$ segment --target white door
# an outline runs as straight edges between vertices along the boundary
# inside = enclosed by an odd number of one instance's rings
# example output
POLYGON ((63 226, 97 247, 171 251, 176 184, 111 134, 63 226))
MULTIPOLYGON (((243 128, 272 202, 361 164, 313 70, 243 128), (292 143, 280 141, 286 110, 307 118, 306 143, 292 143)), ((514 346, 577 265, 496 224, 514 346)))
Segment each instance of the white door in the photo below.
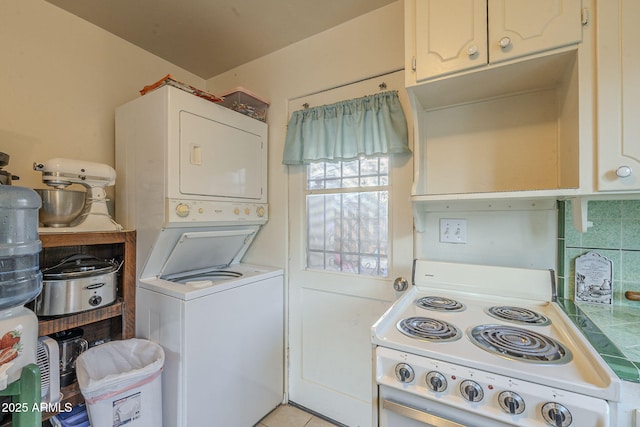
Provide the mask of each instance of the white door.
MULTIPOLYGON (((290 237, 288 286, 289 292, 289 400, 351 427, 373 425, 373 372, 370 327, 401 293, 393 290, 394 279, 399 276, 410 278, 413 253, 413 223, 409 198, 412 179, 412 157, 405 156, 389 160, 388 210, 389 224, 380 226, 380 233, 388 232, 389 238, 388 265, 386 277, 380 277, 335 271, 331 272, 307 267, 307 235, 314 235, 314 229, 307 230, 306 211, 307 201, 306 186, 306 166, 289 167, 289 233, 290 237)), ((403 86, 403 71, 290 101, 289 112, 301 109, 306 102, 312 107, 377 93, 382 82, 386 83, 388 90, 398 90, 405 114, 410 119, 409 101, 403 86)), ((409 122, 410 141, 412 134, 409 122)))

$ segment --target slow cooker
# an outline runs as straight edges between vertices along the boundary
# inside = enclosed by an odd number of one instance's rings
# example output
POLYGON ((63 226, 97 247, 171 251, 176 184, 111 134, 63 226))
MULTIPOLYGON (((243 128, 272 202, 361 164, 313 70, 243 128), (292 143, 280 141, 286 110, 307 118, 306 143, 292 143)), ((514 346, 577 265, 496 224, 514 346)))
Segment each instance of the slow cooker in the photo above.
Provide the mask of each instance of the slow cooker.
POLYGON ((112 260, 103 260, 93 256, 84 254, 76 254, 64 259, 58 265, 42 270, 43 278, 43 284, 42 291, 35 301, 35 313, 40 316, 46 316, 65 315, 97 308, 113 303, 117 297, 117 275, 123 263, 112 260))

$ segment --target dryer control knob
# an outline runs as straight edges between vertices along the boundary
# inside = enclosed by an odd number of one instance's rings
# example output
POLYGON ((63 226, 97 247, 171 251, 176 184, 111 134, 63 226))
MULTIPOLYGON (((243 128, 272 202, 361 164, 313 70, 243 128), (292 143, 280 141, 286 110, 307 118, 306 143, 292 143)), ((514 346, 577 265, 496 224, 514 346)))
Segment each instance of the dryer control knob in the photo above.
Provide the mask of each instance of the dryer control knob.
POLYGON ((190 214, 190 210, 189 206, 183 203, 181 203, 176 206, 176 214, 180 217, 186 217, 190 214))

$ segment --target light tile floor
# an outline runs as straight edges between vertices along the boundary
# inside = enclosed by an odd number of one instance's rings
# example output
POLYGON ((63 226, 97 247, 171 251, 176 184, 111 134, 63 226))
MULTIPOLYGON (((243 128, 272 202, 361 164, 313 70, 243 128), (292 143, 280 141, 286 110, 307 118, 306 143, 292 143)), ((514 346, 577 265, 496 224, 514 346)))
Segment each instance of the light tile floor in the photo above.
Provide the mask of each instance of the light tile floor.
POLYGON ((255 427, 335 427, 335 425, 320 418, 291 405, 281 405, 260 421, 255 427))

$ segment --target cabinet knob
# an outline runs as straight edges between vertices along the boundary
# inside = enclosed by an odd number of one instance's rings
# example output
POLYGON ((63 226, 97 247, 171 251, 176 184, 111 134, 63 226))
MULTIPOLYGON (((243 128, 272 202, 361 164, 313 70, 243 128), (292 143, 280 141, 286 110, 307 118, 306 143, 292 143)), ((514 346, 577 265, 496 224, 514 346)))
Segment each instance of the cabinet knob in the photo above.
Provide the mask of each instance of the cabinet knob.
POLYGON ((467 48, 467 53, 470 58, 478 53, 478 49, 477 45, 472 45, 467 48))
POLYGON ((499 45, 503 50, 511 45, 511 39, 508 37, 504 37, 499 40, 499 45))
POLYGON ((620 166, 616 171, 616 175, 621 178, 625 178, 631 176, 632 172, 632 171, 631 167, 627 166, 620 166))

